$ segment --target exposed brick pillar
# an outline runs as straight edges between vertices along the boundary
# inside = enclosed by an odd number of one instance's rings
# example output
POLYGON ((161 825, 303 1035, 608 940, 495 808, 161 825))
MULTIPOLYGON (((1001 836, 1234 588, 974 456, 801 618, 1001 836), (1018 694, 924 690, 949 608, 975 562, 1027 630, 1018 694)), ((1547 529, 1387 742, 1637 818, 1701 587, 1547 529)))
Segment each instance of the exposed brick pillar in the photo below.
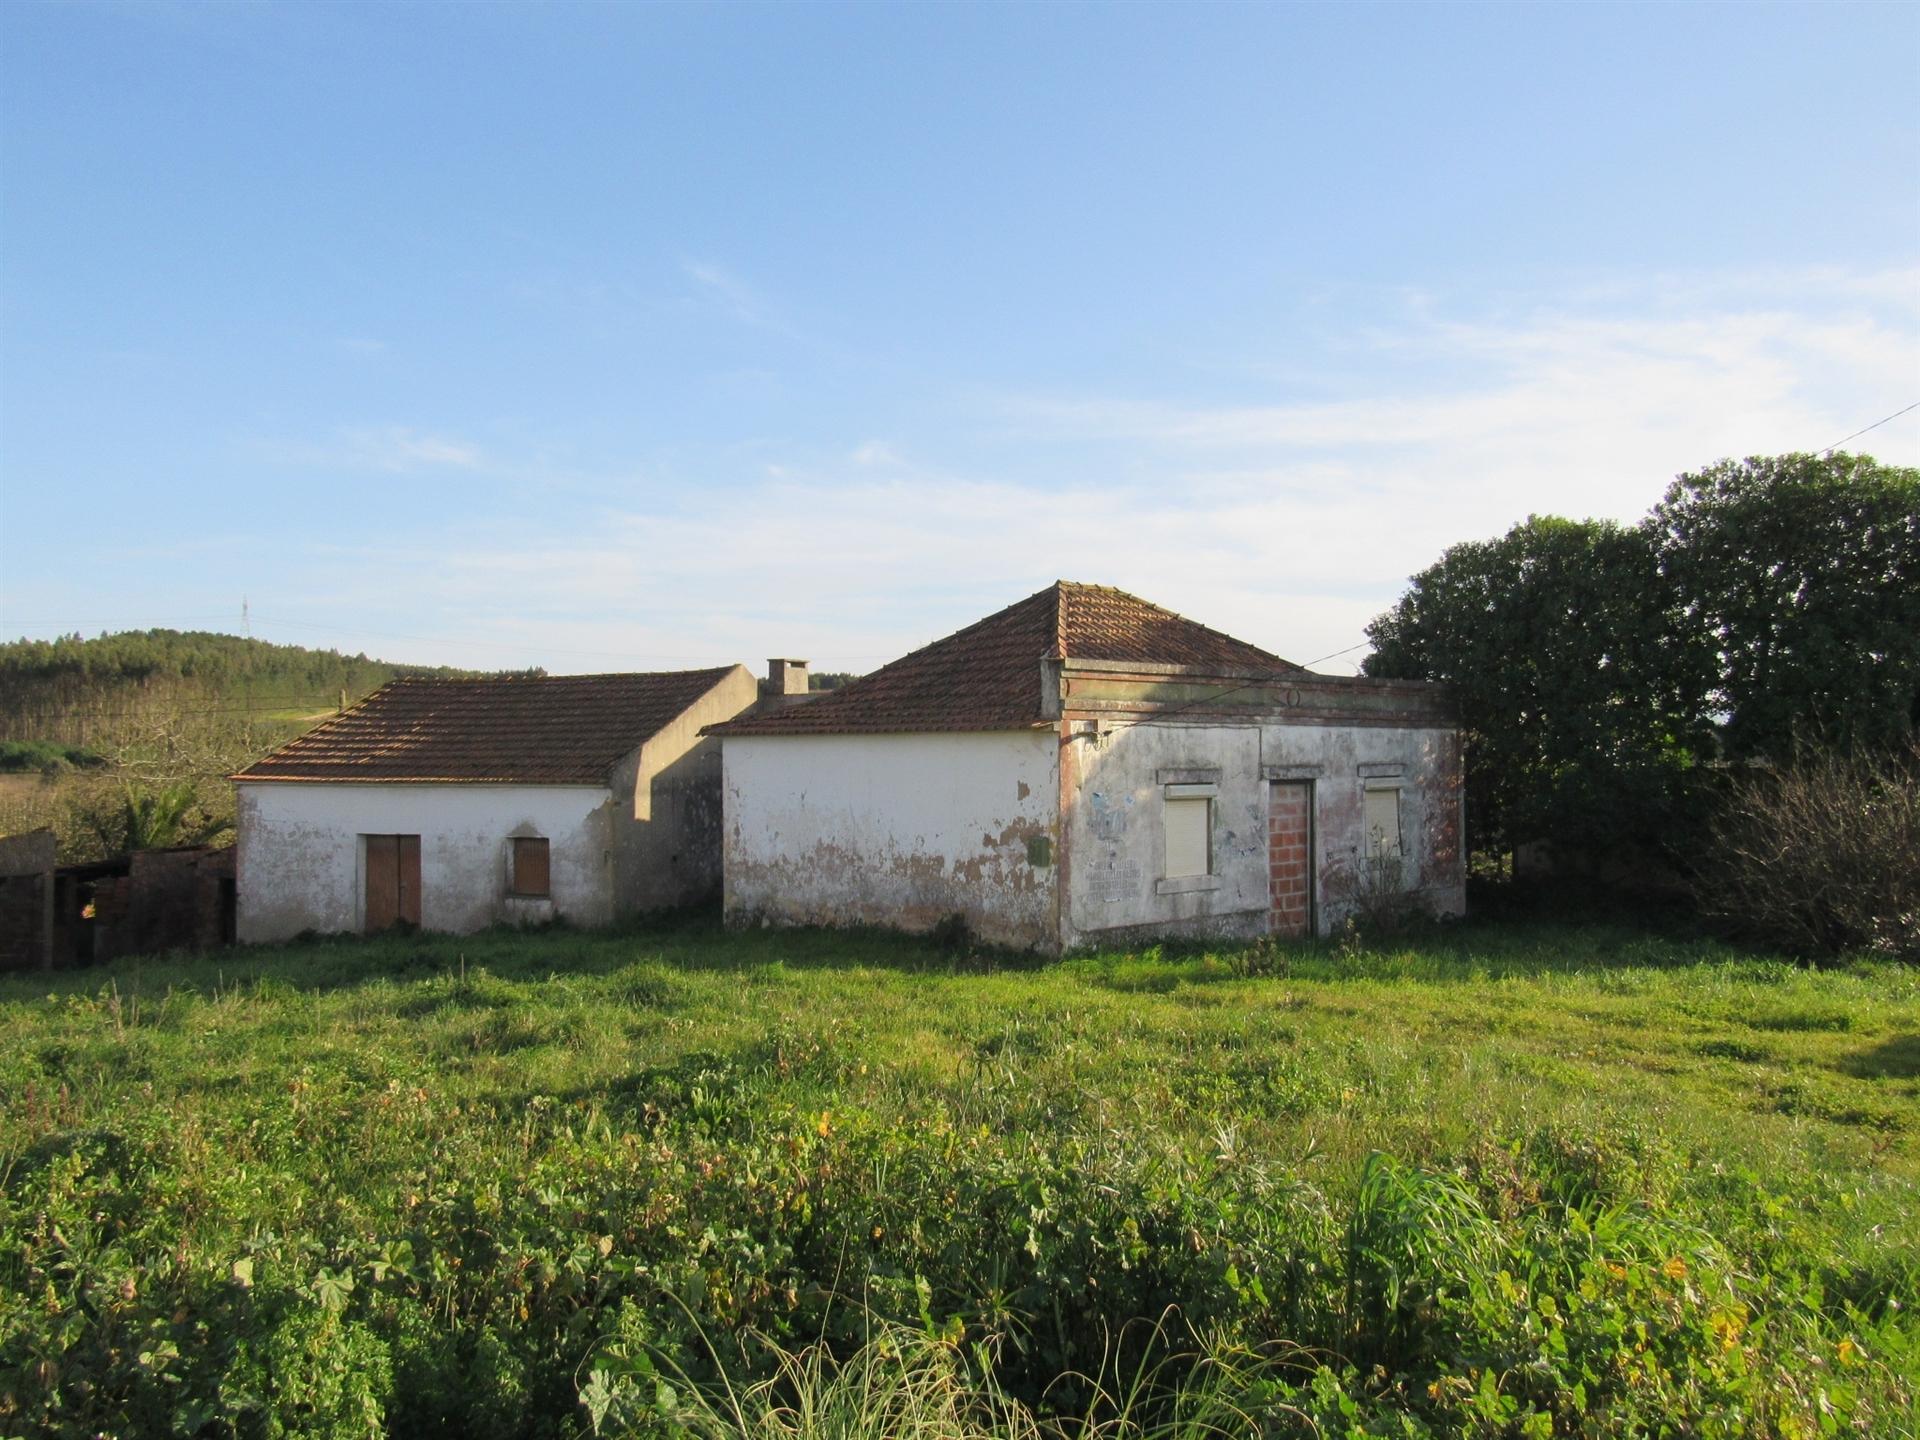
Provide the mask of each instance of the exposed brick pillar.
POLYGON ((1303 937, 1311 932, 1311 782, 1275 782, 1270 786, 1269 827, 1270 893, 1270 932, 1276 936, 1303 937))

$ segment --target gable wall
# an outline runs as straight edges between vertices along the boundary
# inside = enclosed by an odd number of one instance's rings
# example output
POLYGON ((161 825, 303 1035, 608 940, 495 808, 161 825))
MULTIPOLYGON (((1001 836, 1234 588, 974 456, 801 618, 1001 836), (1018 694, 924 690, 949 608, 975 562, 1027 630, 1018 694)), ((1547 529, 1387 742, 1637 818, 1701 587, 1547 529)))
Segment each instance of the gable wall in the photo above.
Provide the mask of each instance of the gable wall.
POLYGON ((754 707, 759 697, 759 681, 745 666, 735 666, 720 683, 619 764, 614 773, 614 791, 621 801, 613 821, 614 910, 622 915, 709 901, 722 890, 721 837, 723 813, 721 739, 699 735, 703 727, 730 720, 754 707))
POLYGON ((725 906, 730 923, 883 925, 924 932, 958 913, 973 933, 992 943, 1044 950, 1057 949, 1058 741, 1051 729, 984 733, 730 737, 725 740, 725 906), (1037 864, 1029 842, 1043 842, 1045 853, 1037 864))

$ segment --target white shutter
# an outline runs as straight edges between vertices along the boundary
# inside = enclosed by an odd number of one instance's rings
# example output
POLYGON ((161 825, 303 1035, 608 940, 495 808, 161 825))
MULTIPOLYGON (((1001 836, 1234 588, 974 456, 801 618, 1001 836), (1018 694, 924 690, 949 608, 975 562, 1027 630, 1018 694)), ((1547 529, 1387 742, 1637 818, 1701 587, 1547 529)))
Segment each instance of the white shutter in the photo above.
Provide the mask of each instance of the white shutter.
POLYGON ((1163 800, 1166 857, 1165 878, 1176 878, 1210 874, 1210 822, 1211 800, 1203 798, 1163 800))
POLYGON ((1399 810, 1400 792, 1398 788, 1369 788, 1364 792, 1363 853, 1368 856, 1398 857, 1402 854, 1399 810))

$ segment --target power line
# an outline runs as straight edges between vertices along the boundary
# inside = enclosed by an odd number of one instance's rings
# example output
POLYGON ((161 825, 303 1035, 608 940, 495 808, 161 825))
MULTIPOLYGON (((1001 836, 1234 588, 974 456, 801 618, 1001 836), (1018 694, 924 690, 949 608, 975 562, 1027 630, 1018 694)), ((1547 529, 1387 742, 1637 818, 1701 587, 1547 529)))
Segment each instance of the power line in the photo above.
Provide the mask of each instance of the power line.
POLYGON ((1920 407, 1920 401, 1916 401, 1901 409, 1821 449, 1818 453, 1828 453, 1851 440, 1920 407))
POLYGON ((1344 649, 1328 654, 1306 663, 1302 668, 1309 668, 1330 659, 1334 659, 1370 645, 1372 641, 1364 640, 1344 649))
MULTIPOLYGON (((1159 720, 1217 702, 1240 692, 1263 685, 1297 678, 1310 671, 1311 666, 1364 647, 1372 642, 1363 641, 1302 665, 1284 670, 1268 672, 1251 679, 1168 709, 1153 712, 1153 719, 1159 720)), ((1347 678, 1343 677, 1313 677, 1318 678, 1347 678)))

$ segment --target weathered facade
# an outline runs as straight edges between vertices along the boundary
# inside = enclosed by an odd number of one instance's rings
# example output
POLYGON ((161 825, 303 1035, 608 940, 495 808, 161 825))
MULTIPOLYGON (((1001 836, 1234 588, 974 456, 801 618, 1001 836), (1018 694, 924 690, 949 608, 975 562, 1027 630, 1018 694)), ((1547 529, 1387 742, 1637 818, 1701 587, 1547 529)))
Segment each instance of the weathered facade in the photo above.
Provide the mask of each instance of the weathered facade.
POLYGON ((1373 895, 1404 898, 1438 914, 1462 914, 1465 908, 1460 740, 1439 696, 1430 686, 1220 666, 1158 666, 1067 661, 1061 666, 1061 796, 1065 823, 1062 943, 1067 948, 1170 933, 1250 938, 1264 933, 1328 934, 1373 895), (1189 802, 1204 827, 1204 855, 1169 856, 1168 806, 1189 802))
POLYGON ((241 941, 279 941, 306 931, 380 930, 398 922, 459 934, 501 923, 533 923, 559 918, 591 927, 634 913, 697 901, 720 890, 720 756, 717 743, 700 733, 755 706, 759 685, 744 666, 699 671, 599 676, 399 681, 238 775, 238 930, 241 941))
POLYGON ((1044 732, 728 738, 724 750, 728 821, 725 843, 726 908, 731 920, 818 924, 877 923, 922 931, 958 914, 973 932, 995 943, 1028 948, 1045 944, 1057 917, 1056 869, 1034 846, 1050 851, 1057 834, 1057 746, 1044 732))
POLYGON ((1118 591, 1063 582, 794 712, 753 716, 724 726, 726 912, 734 923, 875 923, 922 931, 954 915, 985 940, 1048 952, 1176 935, 1326 934, 1371 897, 1404 899, 1444 914, 1465 909, 1459 739, 1441 693, 1427 685, 1320 676, 1118 591))

